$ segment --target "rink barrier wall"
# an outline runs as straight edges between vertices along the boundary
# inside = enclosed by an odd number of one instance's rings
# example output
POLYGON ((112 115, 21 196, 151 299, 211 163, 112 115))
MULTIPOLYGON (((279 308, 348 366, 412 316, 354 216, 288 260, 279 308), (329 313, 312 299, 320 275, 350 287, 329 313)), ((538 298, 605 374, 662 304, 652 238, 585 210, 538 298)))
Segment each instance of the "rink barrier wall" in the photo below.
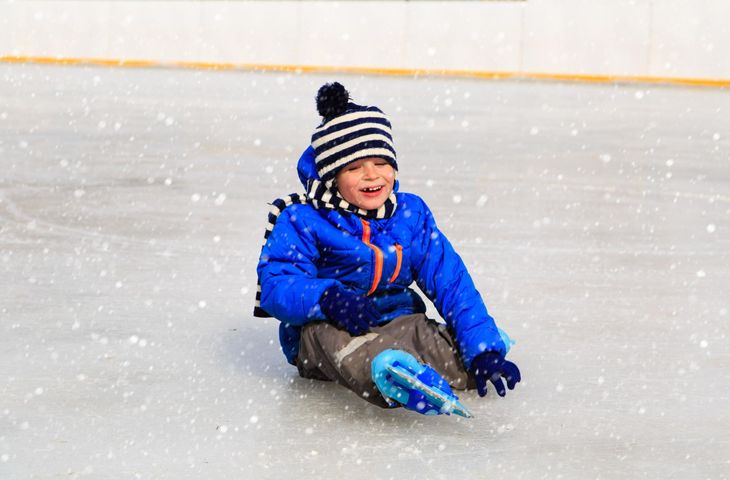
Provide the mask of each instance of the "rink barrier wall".
POLYGON ((22 64, 69 65, 81 65, 115 67, 148 68, 176 68, 206 70, 233 70, 267 72, 316 73, 332 73, 412 77, 427 76, 488 79, 492 80, 505 79, 557 81, 592 83, 630 83, 663 84, 702 87, 730 87, 730 79, 712 79, 615 75, 600 75, 516 72, 497 72, 437 69, 416 69, 295 65, 243 64, 187 61, 163 62, 149 60, 82 58, 11 56, 0 56, 0 62, 22 64))
POLYGON ((480 78, 521 78, 607 82, 624 81, 712 86, 726 86, 730 79, 730 65, 724 45, 730 45, 730 0, 605 0, 451 1, 359 0, 342 1, 290 0, 205 1, 185 0, 116 1, 54 0, 0 1, 0 56, 31 59, 50 59, 46 63, 77 63, 136 66, 186 66, 193 68, 281 70, 403 75, 447 75, 480 78))

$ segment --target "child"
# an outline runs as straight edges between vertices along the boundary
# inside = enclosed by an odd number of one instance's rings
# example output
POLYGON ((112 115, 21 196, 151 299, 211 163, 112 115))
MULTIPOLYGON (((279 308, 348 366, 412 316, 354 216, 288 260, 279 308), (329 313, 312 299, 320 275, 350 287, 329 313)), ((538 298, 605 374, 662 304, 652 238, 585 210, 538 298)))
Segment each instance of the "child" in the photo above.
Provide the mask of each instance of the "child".
POLYGON ((280 342, 289 363, 297 366, 300 376, 338 382, 373 404, 386 407, 400 405, 423 414, 444 413, 417 389, 403 389, 383 369, 394 364, 405 368, 425 382, 451 394, 447 384, 457 389, 477 387, 480 396, 486 395, 489 381, 500 396, 505 396, 504 377, 510 390, 521 380, 518 367, 504 358, 509 346, 497 328, 460 257, 440 230, 424 201, 416 195, 398 192, 396 155, 392 139, 390 123, 381 109, 351 104, 349 94, 340 83, 322 85, 317 95, 317 108, 324 121, 313 133, 311 144, 299 160, 298 173, 307 193, 274 201, 257 270, 259 286, 255 316, 273 316, 280 320, 280 342), (426 317, 424 301, 410 286, 414 281, 435 306, 447 324, 441 324, 426 317))

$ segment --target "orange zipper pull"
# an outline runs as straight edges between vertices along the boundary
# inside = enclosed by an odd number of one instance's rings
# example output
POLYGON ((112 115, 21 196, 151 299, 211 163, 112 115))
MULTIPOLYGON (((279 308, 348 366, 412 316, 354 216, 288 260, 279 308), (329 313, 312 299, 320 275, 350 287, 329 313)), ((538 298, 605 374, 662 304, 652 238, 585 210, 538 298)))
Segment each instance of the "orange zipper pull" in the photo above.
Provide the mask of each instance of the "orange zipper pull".
POLYGON ((375 271, 372 286, 366 295, 371 295, 376 290, 382 276, 383 264, 383 254, 381 250, 370 242, 371 232, 369 223, 365 220, 361 219, 363 231, 362 241, 375 252, 375 271))
POLYGON ((397 278, 400 272, 402 264, 402 246, 398 244, 395 244, 396 256, 396 264, 395 269, 393 274, 390 278, 388 283, 393 283, 397 278))

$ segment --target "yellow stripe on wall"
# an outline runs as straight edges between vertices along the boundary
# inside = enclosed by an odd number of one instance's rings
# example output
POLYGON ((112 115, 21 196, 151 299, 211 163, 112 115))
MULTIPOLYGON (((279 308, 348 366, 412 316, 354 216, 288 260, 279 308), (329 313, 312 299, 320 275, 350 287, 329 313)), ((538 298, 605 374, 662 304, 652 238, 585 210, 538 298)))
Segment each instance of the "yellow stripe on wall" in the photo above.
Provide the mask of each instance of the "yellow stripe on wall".
POLYGON ((302 73, 335 73, 398 76, 441 76, 467 78, 498 79, 524 79, 599 83, 613 83, 622 82, 656 84, 670 84, 707 87, 730 87, 730 79, 714 79, 620 75, 603 75, 517 72, 494 72, 470 70, 390 68, 298 65, 250 64, 203 62, 189 61, 173 61, 169 62, 145 60, 120 59, 78 58, 32 56, 0 56, 0 62, 11 63, 26 63, 56 65, 88 65, 114 67, 167 67, 192 69, 266 71, 302 73))

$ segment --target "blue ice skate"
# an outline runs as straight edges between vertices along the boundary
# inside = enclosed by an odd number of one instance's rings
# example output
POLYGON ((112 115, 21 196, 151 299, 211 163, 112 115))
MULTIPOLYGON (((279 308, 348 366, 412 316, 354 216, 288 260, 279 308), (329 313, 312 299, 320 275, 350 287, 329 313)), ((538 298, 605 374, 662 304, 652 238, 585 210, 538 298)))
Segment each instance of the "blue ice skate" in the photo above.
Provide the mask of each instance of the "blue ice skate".
POLYGON ((401 404, 407 409, 426 415, 449 414, 453 413, 468 418, 473 416, 465 406, 459 402, 447 382, 430 366, 421 364, 411 354, 398 350, 385 350, 374 358, 371 367, 372 378, 380 391, 389 402, 397 402, 401 404))

